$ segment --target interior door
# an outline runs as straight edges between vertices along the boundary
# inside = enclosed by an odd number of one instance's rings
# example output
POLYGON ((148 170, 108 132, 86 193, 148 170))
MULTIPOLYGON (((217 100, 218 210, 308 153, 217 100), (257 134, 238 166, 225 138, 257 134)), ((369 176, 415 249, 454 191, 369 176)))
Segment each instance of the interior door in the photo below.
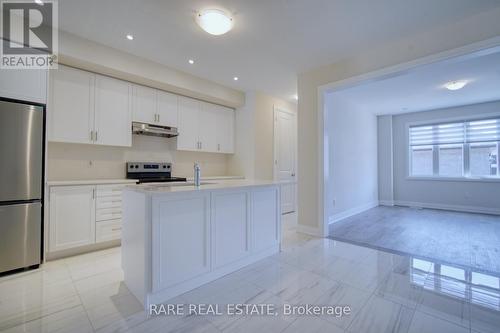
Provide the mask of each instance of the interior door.
POLYGON ((131 110, 130 85, 128 82, 104 76, 98 75, 96 77, 95 102, 95 129, 96 133, 95 144, 118 146, 131 146, 131 110))
POLYGON ((275 143, 275 179, 282 182, 281 189, 281 206, 283 214, 287 213, 294 212, 296 208, 296 122, 296 115, 292 113, 279 109, 275 109, 275 123, 274 127, 275 133, 274 137, 275 143))
POLYGON ((198 124, 199 120, 198 115, 200 107, 200 102, 193 99, 183 97, 179 97, 178 102, 178 127, 179 135, 177 138, 177 150, 199 150, 198 124))
POLYGON ((76 143, 92 143, 91 132, 94 127, 94 74, 61 65, 57 70, 51 70, 50 81, 50 98, 48 108, 48 140, 52 141, 76 143))

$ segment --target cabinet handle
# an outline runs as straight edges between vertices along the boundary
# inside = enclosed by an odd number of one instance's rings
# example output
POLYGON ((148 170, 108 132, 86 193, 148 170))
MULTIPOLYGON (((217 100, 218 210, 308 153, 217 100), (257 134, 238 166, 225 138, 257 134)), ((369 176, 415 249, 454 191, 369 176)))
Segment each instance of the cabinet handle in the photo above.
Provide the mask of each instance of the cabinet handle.
POLYGON ((98 131, 95 131, 95 140, 97 143, 98 139, 98 131))
POLYGON ((93 141, 93 131, 90 131, 90 141, 93 141))
POLYGON ((92 189, 92 199, 95 199, 95 189, 92 189))
POLYGON ((200 149, 202 149, 202 142, 200 140, 200 149))
POLYGON ((218 148, 217 148, 219 152, 220 150, 220 144, 218 144, 218 148))
POLYGON ((121 227, 119 228, 112 228, 111 231, 118 231, 122 229, 121 227))
POLYGON ((158 114, 158 122, 160 122, 160 114, 158 114))

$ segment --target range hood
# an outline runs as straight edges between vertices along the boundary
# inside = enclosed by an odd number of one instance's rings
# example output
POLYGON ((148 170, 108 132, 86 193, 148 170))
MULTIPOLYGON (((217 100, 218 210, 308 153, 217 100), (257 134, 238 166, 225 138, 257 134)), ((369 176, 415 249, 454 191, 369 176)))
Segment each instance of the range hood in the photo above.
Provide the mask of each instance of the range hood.
POLYGON ((179 135, 177 128, 173 127, 163 126, 144 123, 138 122, 132 122, 132 133, 135 134, 140 135, 157 136, 170 138, 171 137, 175 137, 179 135))

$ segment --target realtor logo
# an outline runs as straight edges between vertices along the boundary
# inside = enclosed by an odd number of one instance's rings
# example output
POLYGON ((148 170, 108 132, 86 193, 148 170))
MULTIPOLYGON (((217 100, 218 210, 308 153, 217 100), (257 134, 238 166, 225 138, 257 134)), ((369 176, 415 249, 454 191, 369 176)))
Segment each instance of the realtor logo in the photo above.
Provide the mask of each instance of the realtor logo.
POLYGON ((1 0, 1 35, 2 39, 0 68, 5 69, 25 69, 56 68, 56 62, 54 61, 57 55, 58 48, 57 19, 57 0, 18 1, 20 0, 1 0))

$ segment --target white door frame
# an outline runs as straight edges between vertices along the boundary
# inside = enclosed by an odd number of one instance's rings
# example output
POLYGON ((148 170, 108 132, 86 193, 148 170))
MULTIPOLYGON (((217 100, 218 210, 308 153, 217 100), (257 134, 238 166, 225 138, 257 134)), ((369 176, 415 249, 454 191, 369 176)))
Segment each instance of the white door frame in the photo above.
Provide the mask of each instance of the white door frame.
MULTIPOLYGON (((295 166, 294 164, 295 181, 298 177, 298 165, 297 158, 298 154, 297 143, 297 114, 280 107, 273 105, 273 180, 278 181, 277 161, 278 157, 277 155, 278 151, 278 141, 276 133, 277 133, 277 113, 280 112, 288 114, 292 116, 294 120, 294 152, 295 166)), ((297 180, 295 182, 295 196, 294 201, 295 211, 296 213, 298 208, 297 201, 297 180)))
POLYGON ((326 148, 325 141, 328 137, 328 133, 325 127, 328 114, 326 108, 324 95, 331 92, 349 87, 365 82, 370 82, 382 80, 390 77, 397 76, 399 73, 413 71, 422 66, 441 61, 449 60, 454 61, 458 58, 465 59, 469 57, 476 57, 487 54, 500 47, 500 37, 495 37, 486 40, 461 47, 434 54, 396 65, 373 71, 360 75, 322 85, 317 88, 318 108, 318 135, 317 139, 318 143, 318 172, 317 176, 318 192, 318 207, 319 227, 317 231, 317 236, 327 237, 329 234, 329 219, 326 200, 326 189, 332 184, 327 184, 327 178, 325 175, 324 161, 329 159, 329 152, 326 148))

